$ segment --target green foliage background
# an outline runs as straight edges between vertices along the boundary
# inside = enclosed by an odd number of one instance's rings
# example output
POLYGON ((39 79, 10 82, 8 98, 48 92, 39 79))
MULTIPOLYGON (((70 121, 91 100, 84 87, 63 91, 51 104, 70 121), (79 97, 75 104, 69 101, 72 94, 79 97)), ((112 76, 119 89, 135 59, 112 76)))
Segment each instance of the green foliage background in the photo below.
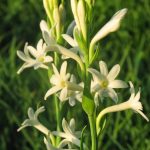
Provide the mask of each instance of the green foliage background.
MULTIPOLYGON (((19 77, 16 73, 22 62, 16 57, 16 50, 23 49, 24 44, 27 40, 31 45, 35 45, 38 40, 41 36, 39 25, 40 20, 46 18, 46 16, 42 4, 42 0, 0 0, 0 68, 0 145, 0 150, 38 150, 45 149, 45 145, 43 143, 43 137, 39 132, 32 128, 28 128, 19 133, 16 131, 20 124, 27 116, 27 110, 29 106, 37 107, 37 105, 46 105, 47 111, 40 116, 45 125, 49 126, 51 129, 55 129, 55 111, 52 101, 47 102, 43 102, 43 97, 48 88, 48 78, 45 70, 41 71, 42 70, 35 71, 31 69, 25 70, 19 77)), ((144 106, 144 111, 150 119, 150 94, 149 90, 150 84, 150 57, 150 0, 125 0, 127 1, 119 0, 97 0, 94 11, 93 28, 93 34, 108 21, 113 14, 120 9, 125 7, 129 10, 125 18, 122 23, 120 30, 110 35, 101 41, 101 46, 99 60, 102 59, 107 62, 110 67, 117 63, 121 65, 122 70, 121 71, 120 77, 126 81, 131 80, 135 83, 136 87, 142 86, 142 93, 141 100, 144 106)), ((150 125, 137 114, 136 114, 131 111, 124 112, 113 114, 107 116, 107 123, 99 142, 100 146, 104 150, 150 150, 150 125)), ((86 116, 77 114, 75 118, 83 122, 78 121, 78 127, 80 127, 85 120, 86 124, 86 116)), ((67 25, 73 18, 70 10, 67 6, 67 18, 69 18, 66 23, 67 25)), ((120 98, 119 102, 123 102, 125 99, 121 95, 124 91, 118 94, 120 98)), ((68 108, 73 110, 74 113, 78 107, 68 108)), ((64 1, 68 4, 69 6, 69 0, 64 1)), ((109 102, 105 102, 105 106, 109 104, 109 102)), ((95 66, 98 67, 97 62, 95 62, 95 66)))

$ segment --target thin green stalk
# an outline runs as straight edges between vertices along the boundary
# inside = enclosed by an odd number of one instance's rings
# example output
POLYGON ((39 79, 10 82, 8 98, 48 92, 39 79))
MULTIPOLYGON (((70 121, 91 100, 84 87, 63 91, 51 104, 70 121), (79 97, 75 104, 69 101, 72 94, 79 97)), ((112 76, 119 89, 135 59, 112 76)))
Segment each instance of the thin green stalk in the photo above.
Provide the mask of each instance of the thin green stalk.
MULTIPOLYGON (((56 116, 57 127, 57 131, 61 131, 61 113, 60 115, 61 109, 59 103, 60 105, 58 98, 57 99, 56 95, 54 96, 55 102, 56 116)), ((56 139, 56 145, 58 145, 60 143, 61 139, 62 138, 58 137, 56 139)))
POLYGON ((97 150, 97 140, 96 127, 96 123, 95 114, 91 116, 88 116, 89 121, 90 125, 91 134, 92 146, 91 150, 97 150))

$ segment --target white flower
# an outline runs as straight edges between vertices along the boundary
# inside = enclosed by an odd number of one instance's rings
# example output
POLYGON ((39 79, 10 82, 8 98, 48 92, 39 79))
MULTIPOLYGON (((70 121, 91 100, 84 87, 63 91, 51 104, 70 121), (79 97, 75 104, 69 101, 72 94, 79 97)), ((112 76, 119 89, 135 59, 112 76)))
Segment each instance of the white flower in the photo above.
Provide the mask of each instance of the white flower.
MULTIPOLYGON (((76 100, 79 100, 77 101, 82 102, 82 99, 83 91, 78 91, 68 90, 67 97, 66 98, 61 100, 62 101, 69 100, 69 102, 70 106, 74 106, 76 104, 76 100)), ((70 82, 76 84, 76 79, 74 75, 71 75, 70 80, 70 82)), ((80 85, 83 89, 83 82, 79 83, 79 87, 80 85)))
POLYGON ((148 121, 149 121, 149 120, 143 112, 142 113, 143 108, 141 102, 139 101, 140 99, 140 92, 141 94, 140 88, 137 94, 135 94, 134 86, 133 86, 132 82, 129 82, 130 86, 131 95, 128 101, 129 104, 131 108, 132 109, 136 112, 140 114, 142 117, 148 121))
POLYGON ((78 150, 76 149, 70 149, 72 148, 67 149, 63 149, 63 147, 61 147, 66 145, 67 144, 61 145, 59 145, 58 148, 54 147, 50 142, 48 138, 47 140, 44 136, 44 142, 46 146, 47 150, 78 150))
POLYGON ((53 131, 52 133, 57 136, 64 138, 61 143, 69 143, 67 142, 74 144, 79 147, 80 147, 80 141, 79 139, 81 135, 81 132, 79 131, 75 131, 75 120, 73 119, 71 119, 69 125, 65 119, 63 119, 62 122, 62 127, 64 132, 53 131))
POLYGON ((100 72, 92 68, 89 68, 88 70, 93 76, 93 80, 91 84, 91 92, 97 93, 95 94, 95 98, 96 102, 99 96, 103 101, 104 96, 105 97, 109 97, 116 102, 118 101, 118 97, 116 92, 115 92, 114 88, 127 88, 128 86, 124 81, 120 80, 115 80, 115 79, 118 75, 120 71, 120 67, 119 64, 115 65, 110 71, 109 73, 108 70, 106 63, 103 61, 101 61, 99 62, 100 72))
POLYGON ((47 128, 40 123, 38 119, 39 114, 45 111, 45 110, 44 106, 43 106, 39 108, 34 112, 35 111, 31 108, 28 109, 28 115, 29 119, 27 119, 22 123, 20 128, 17 130, 18 132, 23 129, 29 126, 33 126, 34 127, 46 135, 48 135, 50 132, 47 128))
POLYGON ((26 42, 24 49, 24 53, 21 51, 17 51, 17 53, 18 57, 24 61, 25 62, 22 66, 18 71, 17 74, 18 72, 18 74, 22 72, 25 68, 34 67, 34 69, 42 68, 47 69, 48 69, 48 66, 44 64, 54 61, 53 60, 51 56, 46 56, 47 52, 46 51, 46 44, 44 44, 42 39, 40 40, 39 41, 37 45, 37 49, 33 48, 35 47, 30 46, 29 47, 27 43, 26 42))
POLYGON ((54 86, 48 90, 44 98, 46 101, 47 97, 48 97, 53 94, 59 92, 57 91, 61 91, 60 94, 59 98, 61 99, 59 100, 63 100, 66 99, 68 92, 68 90, 77 91, 82 91, 83 89, 83 88, 75 83, 73 83, 69 81, 68 81, 70 77, 70 74, 68 73, 66 73, 67 67, 67 62, 65 62, 67 61, 63 62, 62 67, 61 65, 60 74, 58 71, 55 65, 53 64, 52 63, 54 74, 50 79, 50 81, 54 86))
POLYGON ((98 115, 96 121, 97 134, 99 134, 100 130, 99 125, 102 118, 105 114, 113 112, 123 111, 129 109, 131 109, 138 113, 145 119, 148 121, 149 121, 149 120, 143 112, 142 113, 143 108, 141 102, 139 101, 140 97, 140 88, 137 94, 135 94, 134 86, 133 86, 132 82, 129 82, 130 86, 131 95, 128 101, 112 106, 106 108, 101 111, 98 115))
POLYGON ((49 28, 46 22, 47 21, 42 20, 40 23, 40 27, 42 32, 43 37, 45 41, 48 46, 51 45, 55 45, 56 43, 56 41, 53 35, 53 32, 54 28, 53 26, 50 30, 49 28))

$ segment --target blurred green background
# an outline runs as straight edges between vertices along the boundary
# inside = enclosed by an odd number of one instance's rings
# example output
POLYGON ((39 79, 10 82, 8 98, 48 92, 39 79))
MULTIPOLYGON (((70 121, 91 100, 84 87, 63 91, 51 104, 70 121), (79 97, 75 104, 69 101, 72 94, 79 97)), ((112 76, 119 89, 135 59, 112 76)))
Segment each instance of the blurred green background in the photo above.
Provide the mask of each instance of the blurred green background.
MULTIPOLYGON (((47 111, 40 116, 46 126, 50 126, 51 129, 55 128, 55 112, 52 106, 53 102, 43 102, 43 97, 48 88, 48 79, 46 71, 27 69, 20 75, 16 74, 17 70, 21 65, 22 63, 16 55, 16 51, 19 49, 23 50, 24 44, 26 41, 35 46, 38 40, 42 36, 39 27, 39 23, 41 19, 46 19, 46 17, 41 0, 0 0, 0 81, 0 150, 38 150, 45 149, 45 145, 43 143, 43 137, 39 132, 32 128, 27 128, 18 133, 16 131, 20 124, 27 116, 27 110, 29 106, 36 108, 38 104, 46 106, 47 111)), ((107 62, 110 68, 117 63, 121 64, 122 69, 119 77, 127 81, 132 80, 136 87, 142 86, 142 93, 141 100, 144 107, 144 111, 150 119, 150 66, 150 4, 150 0, 104 0, 97 0, 94 11, 93 28, 93 34, 108 21, 113 14, 120 9, 125 7, 128 8, 128 12, 125 18, 122 22, 120 30, 110 35, 101 41, 101 54, 99 58, 107 62)), ((131 111, 125 111, 127 112, 115 113, 107 116, 107 124, 99 141, 102 150, 150 150, 150 124, 146 122, 143 118, 131 111)), ((70 9, 67 7, 67 18, 69 18, 66 23, 67 24, 73 19, 70 9)), ((119 92, 120 102, 126 100, 121 95, 124 91, 119 92)), ((82 115, 77 114, 76 119, 83 120, 82 115)), ((72 108, 76 113, 76 109, 80 109, 79 106, 72 108)), ((69 5, 69 0, 65 0, 67 6, 69 5)), ((82 127, 79 123, 78 126, 82 127)))

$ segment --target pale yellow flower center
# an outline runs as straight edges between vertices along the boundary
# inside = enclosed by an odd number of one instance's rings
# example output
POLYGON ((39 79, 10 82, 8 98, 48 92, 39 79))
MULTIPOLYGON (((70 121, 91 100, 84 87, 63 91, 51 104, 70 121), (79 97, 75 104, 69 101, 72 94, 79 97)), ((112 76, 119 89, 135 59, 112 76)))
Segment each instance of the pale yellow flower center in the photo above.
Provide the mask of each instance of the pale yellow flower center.
POLYGON ((44 62, 44 56, 40 56, 39 58, 38 56, 38 61, 40 62, 44 62))
POLYGON ((100 84, 102 88, 107 88, 108 84, 108 81, 107 80, 103 80, 100 84))
POLYGON ((64 87, 66 86, 66 83, 63 79, 60 83, 61 86, 64 87))

